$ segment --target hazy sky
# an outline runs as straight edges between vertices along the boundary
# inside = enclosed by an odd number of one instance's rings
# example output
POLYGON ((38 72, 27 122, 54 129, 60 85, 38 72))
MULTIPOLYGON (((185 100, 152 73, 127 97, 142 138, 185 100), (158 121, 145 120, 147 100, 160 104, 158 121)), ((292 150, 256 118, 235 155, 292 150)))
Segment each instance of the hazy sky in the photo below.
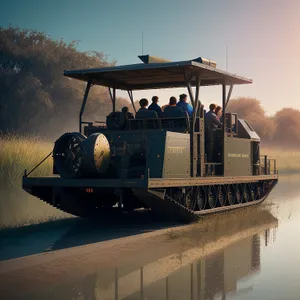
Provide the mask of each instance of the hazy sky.
MULTIPOLYGON (((138 56, 142 51, 141 42, 142 30, 144 34, 144 53, 176 61, 192 59, 201 56, 215 60, 218 68, 225 69, 226 44, 228 48, 228 71, 253 79, 253 84, 234 88, 232 96, 250 96, 259 99, 268 113, 272 114, 284 107, 293 107, 300 109, 299 97, 300 93, 300 32, 300 0, 173 0, 121 0, 117 1, 91 0, 53 0, 49 1, 21 0, 0 1, 0 26, 15 26, 47 32, 54 40, 62 37, 67 41, 80 40, 79 50, 96 50, 108 54, 110 60, 116 59, 118 64, 140 63, 138 56)), ((200 91, 201 99, 207 106, 210 102, 221 103, 221 88, 206 88, 200 91)), ((179 96, 180 90, 154 91, 159 95, 162 103, 166 103, 171 95, 179 96)), ((133 94, 138 98, 146 92, 133 94)), ((154 94, 149 91, 145 96, 149 97, 154 94)))

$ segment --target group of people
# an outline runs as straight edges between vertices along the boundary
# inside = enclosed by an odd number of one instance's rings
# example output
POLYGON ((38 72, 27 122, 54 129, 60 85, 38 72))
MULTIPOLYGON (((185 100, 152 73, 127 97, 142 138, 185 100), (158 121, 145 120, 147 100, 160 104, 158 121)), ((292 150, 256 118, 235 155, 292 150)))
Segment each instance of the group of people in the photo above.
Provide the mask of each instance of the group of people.
MULTIPOLYGON (((152 96, 152 103, 149 105, 147 98, 142 98, 139 102, 140 106, 141 106, 140 110, 147 110, 145 109, 156 111, 158 117, 161 117, 165 108, 169 106, 173 107, 175 106, 180 107, 187 112, 191 118, 193 112, 193 108, 187 101, 187 95, 182 93, 179 97, 179 101, 173 96, 169 98, 169 103, 161 107, 158 104, 159 100, 158 96, 152 96)), ((222 125, 222 110, 221 106, 217 106, 216 104, 210 104, 209 110, 205 115, 205 127, 212 130, 222 125)))
POLYGON ((222 114, 222 110, 221 106, 217 106, 216 104, 210 104, 208 113, 207 111, 205 115, 205 126, 207 129, 208 130, 212 130, 222 126, 223 119, 222 114))
POLYGON ((142 98, 139 102, 140 106, 141 106, 140 110, 146 110, 144 109, 152 110, 157 112, 158 117, 161 117, 165 108, 169 106, 175 106, 180 107, 185 111, 187 112, 189 116, 192 116, 193 108, 188 102, 187 104, 187 96, 186 94, 180 94, 179 99, 178 103, 176 97, 172 96, 169 100, 169 104, 165 105, 161 107, 158 104, 159 100, 158 96, 153 96, 152 98, 152 102, 149 106, 149 102, 146 98, 142 98))
MULTIPOLYGON (((217 105, 213 103, 209 105, 209 111, 205 112, 205 136, 206 142, 205 144, 207 156, 207 161, 213 161, 214 145, 214 138, 216 129, 222 127, 223 119, 223 115, 221 106, 217 106, 217 105)), ((158 117, 162 117, 164 109, 169 106, 175 106, 180 107, 187 112, 190 117, 192 116, 193 112, 193 108, 187 101, 187 95, 182 93, 179 97, 178 103, 177 100, 174 96, 170 97, 168 104, 161 107, 158 105, 159 99, 156 95, 152 97, 152 102, 149 106, 148 99, 144 98, 139 101, 141 107, 140 110, 152 110, 157 113, 158 117)))

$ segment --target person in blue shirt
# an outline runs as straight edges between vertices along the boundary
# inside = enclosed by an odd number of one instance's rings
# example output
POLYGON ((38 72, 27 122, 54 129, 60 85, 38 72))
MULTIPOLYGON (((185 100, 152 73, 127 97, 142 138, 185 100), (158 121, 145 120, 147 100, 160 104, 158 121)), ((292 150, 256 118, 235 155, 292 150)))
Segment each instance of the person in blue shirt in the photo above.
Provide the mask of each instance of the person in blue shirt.
POLYGON ((153 96, 152 99, 152 103, 148 108, 148 110, 152 110, 157 112, 158 117, 161 117, 162 115, 162 111, 161 107, 157 104, 159 99, 157 96, 153 96))
POLYGON ((185 94, 181 94, 179 97, 179 103, 178 101, 177 106, 182 108, 185 112, 186 110, 188 114, 191 118, 193 111, 193 107, 188 103, 187 102, 187 95, 185 94))

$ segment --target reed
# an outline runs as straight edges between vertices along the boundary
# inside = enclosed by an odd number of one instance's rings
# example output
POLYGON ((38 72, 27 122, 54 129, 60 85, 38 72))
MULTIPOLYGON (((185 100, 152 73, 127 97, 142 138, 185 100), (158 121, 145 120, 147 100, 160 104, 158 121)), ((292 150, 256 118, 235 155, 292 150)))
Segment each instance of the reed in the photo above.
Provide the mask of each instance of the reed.
MULTIPOLYGON (((29 172, 53 150, 53 143, 43 138, 29 135, 7 134, 0 133, 0 228, 15 227, 38 223, 69 216, 28 194, 22 188, 22 178, 25 169, 29 172)), ((50 157, 40 165, 36 170, 32 172, 32 176, 48 176, 52 174, 52 167, 53 165, 51 157, 50 157)))

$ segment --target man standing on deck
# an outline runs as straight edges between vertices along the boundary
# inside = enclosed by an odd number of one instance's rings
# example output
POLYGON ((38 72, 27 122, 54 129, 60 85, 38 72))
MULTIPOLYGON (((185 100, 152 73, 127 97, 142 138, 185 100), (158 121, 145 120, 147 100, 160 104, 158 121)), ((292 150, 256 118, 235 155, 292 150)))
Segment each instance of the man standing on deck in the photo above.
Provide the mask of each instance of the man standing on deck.
POLYGON ((179 103, 178 101, 177 106, 182 108, 183 110, 187 112, 190 117, 192 116, 193 111, 193 107, 188 103, 187 102, 187 95, 185 94, 181 94, 179 97, 179 103))
POLYGON ((207 160, 208 162, 212 162, 213 158, 214 146, 214 131, 219 127, 222 125, 220 121, 215 113, 216 105, 214 104, 210 104, 209 109, 209 110, 205 115, 205 134, 206 140, 205 149, 206 147, 207 160))

